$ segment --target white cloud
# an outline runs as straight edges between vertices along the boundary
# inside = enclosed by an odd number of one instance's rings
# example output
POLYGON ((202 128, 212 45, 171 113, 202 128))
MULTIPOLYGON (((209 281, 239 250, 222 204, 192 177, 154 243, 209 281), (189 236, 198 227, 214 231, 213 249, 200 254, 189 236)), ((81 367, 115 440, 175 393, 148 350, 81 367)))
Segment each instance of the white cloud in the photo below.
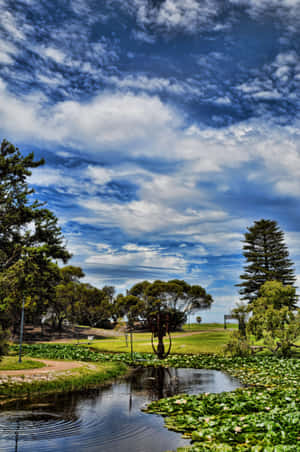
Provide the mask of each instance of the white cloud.
POLYGON ((184 81, 171 80, 166 78, 150 77, 145 75, 141 75, 135 76, 130 75, 123 78, 112 76, 106 78, 107 83, 115 85, 118 89, 136 89, 143 90, 143 92, 153 93, 162 92, 167 92, 173 95, 180 96, 198 97, 203 95, 203 90, 196 84, 194 80, 184 81))
POLYGON ((215 21, 221 9, 221 5, 216 0, 203 0, 200 2, 197 0, 186 0, 183 2, 180 0, 166 0, 162 2, 155 8, 151 2, 144 0, 134 0, 129 3, 124 3, 119 0, 115 0, 122 5, 123 8, 136 15, 138 23, 143 26, 154 25, 158 28, 169 31, 176 29, 182 29, 189 33, 193 33, 210 28, 216 28, 217 24, 213 21, 215 21))
POLYGON ((289 28, 291 32, 297 31, 297 27, 299 23, 300 13, 300 4, 299 0, 229 0, 232 4, 244 6, 251 16, 257 19, 262 16, 267 12, 271 14, 281 20, 284 26, 289 28))
POLYGON ((0 63, 7 64, 12 64, 14 60, 13 61, 12 55, 16 55, 18 51, 17 49, 12 43, 3 41, 4 40, 0 40, 0 63))
MULTIPOLYGON (((3 136, 13 136, 15 140, 30 139, 33 144, 45 143, 74 148, 91 154, 100 161, 103 153, 122 155, 128 159, 139 157, 146 157, 152 159, 162 158, 166 160, 181 162, 174 174, 157 176, 140 170, 134 175, 135 168, 118 168, 119 174, 103 167, 89 166, 86 175, 96 185, 102 185, 117 177, 132 180, 140 186, 139 194, 142 199, 130 205, 127 216, 121 212, 124 225, 130 224, 132 218, 147 217, 151 231, 164 224, 163 216, 167 215, 174 218, 180 224, 186 224, 186 216, 190 221, 198 217, 186 210, 178 216, 174 206, 180 202, 187 203, 193 201, 198 197, 204 202, 205 197, 208 203, 200 207, 205 210, 212 209, 215 213, 221 210, 214 205, 210 205, 205 192, 203 197, 197 185, 199 180, 210 180, 213 174, 221 174, 227 168, 238 168, 248 162, 264 162, 263 176, 258 169, 251 177, 256 177, 271 181, 279 192, 293 195, 298 191, 300 170, 299 141, 300 136, 296 118, 293 126, 277 126, 269 120, 251 120, 233 125, 225 129, 202 128, 195 125, 185 126, 184 120, 179 111, 164 103, 157 96, 136 95, 129 93, 104 93, 87 102, 71 101, 60 102, 53 106, 44 107, 46 98, 39 93, 17 98, 6 90, 4 82, 0 81, 0 125, 3 136), (155 203, 150 203, 153 192, 160 201, 160 207, 155 203), (283 148, 285 159, 281 158, 283 148)), ((143 222, 134 221, 129 228, 147 229, 143 222)), ((292 62, 292 55, 277 57, 286 65, 288 60, 292 62)), ((228 186, 225 180, 220 186, 228 186)), ((100 205, 100 210, 106 208, 100 205)))
POLYGON ((89 199, 82 199, 79 201, 82 207, 90 210, 91 214, 89 217, 77 217, 73 219, 79 223, 88 224, 94 224, 121 228, 134 236, 142 234, 159 232, 161 236, 174 233, 188 235, 201 231, 201 223, 206 222, 223 221, 226 217, 226 213, 221 210, 204 209, 198 210, 192 209, 180 210, 169 206, 168 202, 162 203, 157 198, 155 201, 147 200, 132 201, 126 204, 112 203, 106 203, 97 198, 90 197, 89 199))
POLYGON ((174 255, 165 253, 158 247, 141 247, 130 243, 122 247, 123 251, 116 250, 109 247, 105 248, 101 247, 98 254, 90 256, 86 259, 85 264, 108 267, 112 266, 118 268, 122 267, 140 269, 138 268, 151 269, 160 269, 172 273, 185 272, 186 268, 186 263, 183 257, 178 254, 174 255))
POLYGON ((4 28, 9 34, 11 38, 12 39, 17 41, 24 40, 25 36, 17 22, 15 17, 7 10, 3 9, 3 11, 1 11, 1 23, 4 28))
POLYGON ((103 185, 111 181, 114 172, 104 167, 88 165, 86 172, 86 176, 90 178, 95 184, 99 185, 103 185))
POLYGON ((63 63, 65 59, 65 55, 62 51, 61 49, 50 47, 46 47, 48 48, 41 49, 41 53, 45 55, 47 57, 52 59, 56 62, 60 64, 62 64, 63 63))

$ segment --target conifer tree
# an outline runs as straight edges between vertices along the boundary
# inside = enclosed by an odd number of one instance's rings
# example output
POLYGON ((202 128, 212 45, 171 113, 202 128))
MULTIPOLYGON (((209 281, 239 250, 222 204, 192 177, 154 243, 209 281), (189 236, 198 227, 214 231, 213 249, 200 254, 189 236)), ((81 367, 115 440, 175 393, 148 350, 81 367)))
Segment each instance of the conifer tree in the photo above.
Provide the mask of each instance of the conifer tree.
MULTIPOLYGON (((243 281, 236 286, 240 286, 240 294, 243 300, 247 300, 250 303, 257 298, 260 287, 267 281, 275 280, 280 282, 284 285, 294 285, 296 279, 294 271, 294 266, 289 257, 288 249, 284 241, 284 233, 279 227, 276 221, 261 219, 253 224, 245 234, 243 253, 246 259, 246 265, 244 268, 244 272, 240 277, 243 281)), ((296 307, 296 298, 295 303, 292 307, 296 307)))
POLYGON ((3 352, 7 329, 17 324, 21 309, 22 297, 30 298, 30 303, 32 308, 36 306, 35 312, 41 312, 48 300, 57 273, 56 265, 51 261, 60 259, 65 263, 71 256, 67 249, 55 214, 46 208, 43 203, 33 199, 34 191, 28 184, 27 178, 31 175, 31 170, 43 164, 44 160, 35 161, 33 152, 24 157, 20 151, 7 141, 3 140, 0 146, 0 357, 3 352))

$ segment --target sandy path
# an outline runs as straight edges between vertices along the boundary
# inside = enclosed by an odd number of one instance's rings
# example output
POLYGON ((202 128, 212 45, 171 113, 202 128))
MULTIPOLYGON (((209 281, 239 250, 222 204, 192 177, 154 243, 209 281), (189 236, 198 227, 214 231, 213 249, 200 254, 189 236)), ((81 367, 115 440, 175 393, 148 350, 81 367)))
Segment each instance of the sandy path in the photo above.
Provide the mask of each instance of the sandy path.
MULTIPOLYGON (((72 369, 81 367, 87 364, 76 361, 59 361, 40 359, 36 359, 46 365, 42 368, 30 369, 17 370, 5 371, 6 370, 0 371, 0 377, 13 376, 18 376, 23 375, 28 376, 49 374, 49 372, 55 372, 66 371, 72 369)), ((29 359, 35 360, 33 357, 29 359)))

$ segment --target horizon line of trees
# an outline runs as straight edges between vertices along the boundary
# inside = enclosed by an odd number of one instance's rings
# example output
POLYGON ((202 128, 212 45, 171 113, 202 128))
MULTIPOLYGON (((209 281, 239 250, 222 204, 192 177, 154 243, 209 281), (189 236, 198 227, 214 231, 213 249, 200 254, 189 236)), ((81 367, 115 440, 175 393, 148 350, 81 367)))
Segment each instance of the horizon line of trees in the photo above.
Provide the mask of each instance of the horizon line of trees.
MULTIPOLYGON (((126 316, 131 327, 137 321, 153 333, 158 340, 157 355, 165 356, 163 338, 185 322, 189 313, 209 308, 213 302, 212 297, 200 285, 190 285, 183 280, 157 281, 144 281, 134 285, 125 295, 115 295, 115 288, 107 285, 101 289, 80 281, 84 274, 81 268, 66 264, 71 257, 66 245, 56 217, 44 204, 34 199, 34 189, 29 187, 27 180, 32 170, 44 164, 44 159, 35 161, 33 152, 24 157, 20 151, 4 139, 0 148, 0 356, 3 351, 8 329, 15 335, 19 329, 22 303, 24 302, 27 322, 37 325, 46 319, 54 329, 61 330, 65 320, 72 324, 78 323, 93 326, 108 326, 119 317, 126 316), (66 266, 60 267, 58 261, 66 266)), ((250 226, 245 234, 243 249, 246 264, 238 286, 242 301, 248 302, 236 308, 233 313, 240 319, 242 341, 251 333, 261 338, 264 334, 276 341, 280 331, 293 331, 293 338, 298 331, 299 321, 295 283, 296 279, 294 265, 290 259, 284 236, 276 221, 261 219, 250 226), (263 326, 263 330, 257 327, 258 322, 263 326)), ((288 339, 282 339, 287 349, 292 344, 291 333, 288 339)))
POLYGON ((187 314, 199 309, 208 308, 214 300, 201 286, 191 286, 184 281, 174 280, 166 282, 158 281, 152 283, 145 281, 134 286, 124 295, 115 296, 115 287, 107 286, 100 289, 79 280, 85 275, 80 267, 66 265, 71 255, 67 249, 57 217, 45 205, 34 198, 34 189, 29 186, 27 180, 34 169, 44 164, 44 159, 34 160, 34 153, 23 156, 17 147, 3 139, 0 149, 0 356, 3 352, 8 329, 13 335, 19 332, 21 312, 23 302, 26 315, 26 323, 43 326, 44 321, 50 323, 53 329, 61 330, 65 321, 93 326, 108 326, 120 316, 126 316, 131 326, 136 321, 157 333, 160 339, 165 335, 166 328, 171 331, 177 328, 185 322, 187 314), (60 268, 58 261, 62 262, 66 266, 60 268))

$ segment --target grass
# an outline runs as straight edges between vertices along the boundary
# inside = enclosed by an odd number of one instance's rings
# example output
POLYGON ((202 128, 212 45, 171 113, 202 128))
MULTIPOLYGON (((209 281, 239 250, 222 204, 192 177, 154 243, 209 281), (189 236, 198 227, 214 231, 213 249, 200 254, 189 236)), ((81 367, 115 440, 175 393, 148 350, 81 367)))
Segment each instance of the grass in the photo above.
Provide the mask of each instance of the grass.
MULTIPOLYGON (((224 330, 224 325, 219 323, 202 323, 200 324, 196 323, 193 323, 189 324, 185 324, 183 327, 184 332, 205 331, 218 329, 216 330, 224 330)), ((230 329, 236 329, 238 328, 238 324, 236 323, 227 323, 227 328, 230 329)))
MULTIPOLYGON (((217 328, 214 324, 210 325, 195 325, 195 327, 188 329, 181 333, 180 332, 172 333, 172 353, 189 353, 193 354, 204 353, 222 353, 223 348, 228 340, 230 334, 230 330, 223 330, 219 324, 217 328), (194 333, 188 337, 187 333, 194 333)), ((95 340, 91 343, 93 347, 100 351, 126 352, 130 351, 130 338, 128 335, 128 344, 127 346, 124 335, 119 337, 99 340, 95 340)), ((151 338, 151 333, 133 333, 133 348, 135 352, 144 353, 152 353, 151 338)), ((168 341, 166 337, 165 342, 168 347, 168 341)))
POLYGON ((22 362, 20 364, 18 361, 18 356, 4 356, 0 363, 0 371, 8 371, 32 369, 41 368, 45 366, 43 362, 27 359, 29 358, 22 358, 22 362))
POLYGON ((64 392, 71 392, 76 390, 80 390, 96 386, 127 371, 127 365, 115 362, 113 363, 93 363, 93 366, 86 364, 85 366, 67 371, 56 375, 45 375, 44 379, 40 379, 28 381, 26 379, 15 381, 13 377, 4 383, 0 384, 0 406, 9 403, 9 398, 30 398, 37 395, 64 392))

